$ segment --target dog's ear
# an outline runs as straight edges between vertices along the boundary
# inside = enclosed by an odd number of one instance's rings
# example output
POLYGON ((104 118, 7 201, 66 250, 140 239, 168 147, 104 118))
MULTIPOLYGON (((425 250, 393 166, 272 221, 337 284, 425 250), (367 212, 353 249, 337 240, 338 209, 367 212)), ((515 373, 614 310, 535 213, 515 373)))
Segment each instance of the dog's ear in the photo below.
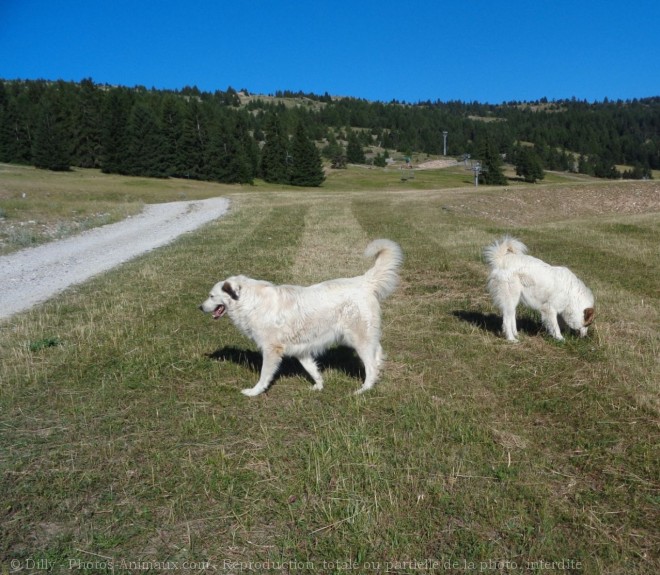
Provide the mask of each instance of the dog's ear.
POLYGON ((589 307, 591 308, 586 308, 584 311, 584 326, 586 327, 592 324, 595 318, 595 313, 594 308, 589 307))
POLYGON ((232 299, 237 300, 239 299, 239 294, 240 290, 236 285, 236 287, 229 283, 229 281, 225 281, 222 287, 222 291, 223 291, 229 295, 232 299))

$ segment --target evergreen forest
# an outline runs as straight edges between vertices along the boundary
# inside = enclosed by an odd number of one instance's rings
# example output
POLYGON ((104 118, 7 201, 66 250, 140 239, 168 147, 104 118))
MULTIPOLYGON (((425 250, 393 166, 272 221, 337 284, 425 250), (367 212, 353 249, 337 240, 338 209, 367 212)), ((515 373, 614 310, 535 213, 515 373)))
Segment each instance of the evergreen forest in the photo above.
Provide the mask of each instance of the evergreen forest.
POLYGON ((87 79, 78 83, 46 80, 0 81, 0 162, 25 164, 51 170, 68 170, 74 167, 98 168, 107 173, 163 178, 175 177, 248 184, 259 178, 271 183, 317 187, 324 181, 324 161, 338 169, 352 162, 385 165, 386 157, 418 153, 436 156, 445 155, 484 161, 484 183, 505 184, 498 165, 505 161, 516 166, 516 173, 533 182, 543 177, 543 170, 572 171, 604 178, 650 178, 660 167, 660 97, 590 103, 574 99, 557 101, 509 102, 496 105, 471 102, 371 102, 364 99, 286 92, 257 96, 230 88, 209 93, 190 86, 174 91, 101 85, 87 79))

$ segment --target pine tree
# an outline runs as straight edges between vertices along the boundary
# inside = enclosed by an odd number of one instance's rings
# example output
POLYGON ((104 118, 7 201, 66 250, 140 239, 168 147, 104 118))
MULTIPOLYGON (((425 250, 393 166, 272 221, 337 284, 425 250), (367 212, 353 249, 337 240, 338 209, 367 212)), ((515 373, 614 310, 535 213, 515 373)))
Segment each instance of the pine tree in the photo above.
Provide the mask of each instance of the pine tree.
POLYGON ((250 127, 247 121, 247 116, 240 116, 237 122, 237 135, 240 140, 250 168, 250 178, 249 183, 253 183, 254 178, 257 176, 259 168, 259 157, 260 153, 259 144, 251 134, 250 131, 250 127))
POLYGON ((352 130, 348 138, 348 142, 346 154, 347 160, 349 163, 360 164, 366 164, 366 157, 361 143, 358 137, 352 130))
POLYGON ((167 174, 173 176, 178 175, 177 162, 183 134, 183 109, 182 100, 171 95, 164 97, 161 110, 160 121, 163 138, 162 160, 167 174))
POLYGON ((327 143, 322 150, 322 156, 328 159, 332 160, 339 156, 344 156, 344 149, 338 141, 333 131, 329 131, 327 138, 327 143))
POLYGON ((266 141, 261 152, 261 159, 260 170, 261 176, 266 182, 273 183, 285 184, 289 182, 289 162, 290 158, 288 148, 288 138, 283 128, 280 118, 276 115, 271 115, 265 128, 265 133, 266 141))
POLYGON ((482 164, 483 170, 479 176, 481 182, 488 185, 506 185, 508 181, 502 170, 503 162, 500 153, 495 147, 493 140, 490 134, 485 134, 477 144, 477 154, 482 164))
POLYGON ((253 168, 249 155, 244 146, 244 139, 239 127, 234 124, 230 117, 221 122, 217 122, 211 133, 206 162, 207 177, 212 180, 224 183, 252 184, 254 175, 253 168))
POLYGON ((22 164, 30 164, 32 156, 32 145, 30 137, 31 130, 27 113, 20 104, 18 98, 14 98, 9 100, 0 120, 0 161, 22 164))
POLYGON ((138 103, 131 111, 128 128, 128 136, 129 158, 128 167, 130 175, 152 177, 167 177, 167 170, 163 163, 162 151, 164 147, 164 140, 154 110, 146 104, 138 103))
POLYGON ((102 141, 102 171, 108 173, 129 174, 129 168, 128 144, 126 130, 128 123, 132 100, 130 93, 123 89, 115 88, 107 94, 103 106, 102 141))
POLYGON ((578 173, 583 174, 589 175, 593 175, 593 167, 588 157, 584 155, 580 155, 578 161, 578 173))
POLYGON ((516 155, 516 175, 523 177, 525 182, 534 183, 539 180, 544 179, 545 175, 540 158, 533 148, 528 146, 521 146, 516 155))
POLYGON ((77 166, 88 168, 98 168, 101 164, 102 146, 101 123, 102 114, 101 110, 102 104, 102 96, 99 90, 92 81, 86 79, 81 82, 75 98, 76 103, 72 125, 73 131, 73 163, 77 166))
POLYGON ((13 137, 12 123, 9 110, 10 103, 6 103, 8 104, 0 106, 0 162, 11 162, 13 158, 13 137))
MULTIPOLYGON (((374 158, 373 162, 374 166, 381 167, 386 167, 387 165, 387 157, 379 152, 374 158)), ((386 151, 385 154, 387 153, 386 151)))
POLYGON ((291 146, 290 173, 290 183, 295 186, 316 187, 320 186, 325 179, 320 154, 314 142, 308 138, 303 122, 300 121, 297 126, 291 146))
POLYGON ((176 161, 176 176, 197 179, 204 179, 206 175, 205 159, 208 142, 208 125, 201 106, 196 98, 190 98, 184 117, 182 133, 176 161))
POLYGON ((39 103, 38 118, 32 148, 32 162, 38 168, 47 169, 55 171, 69 171, 71 164, 71 156, 68 119, 65 114, 65 106, 56 90, 52 89, 43 94, 39 103))
POLYGON ((4 83, 0 80, 0 162, 11 162, 11 132, 8 128, 8 109, 10 101, 6 91, 4 83))

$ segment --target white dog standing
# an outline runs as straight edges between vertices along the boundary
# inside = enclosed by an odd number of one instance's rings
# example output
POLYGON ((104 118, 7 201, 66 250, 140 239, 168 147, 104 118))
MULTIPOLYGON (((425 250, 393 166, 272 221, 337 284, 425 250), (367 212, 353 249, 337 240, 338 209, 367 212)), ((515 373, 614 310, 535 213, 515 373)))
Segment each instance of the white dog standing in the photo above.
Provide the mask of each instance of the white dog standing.
POLYGON ((361 393, 373 387, 377 379, 382 360, 380 303, 394 291, 399 281, 398 271, 403 261, 402 250, 396 243, 385 239, 372 241, 366 248, 365 257, 375 258, 375 264, 363 276, 331 280, 310 286, 278 285, 242 276, 231 277, 216 284, 199 309, 218 319, 227 314, 238 329, 255 342, 262 352, 263 360, 260 378, 254 387, 241 390, 245 395, 256 396, 268 388, 284 356, 296 357, 315 382, 313 389, 323 389, 323 380, 314 358, 333 344, 345 344, 355 349, 365 366, 365 381, 357 393, 361 393))
POLYGON ((503 313, 503 331, 506 338, 511 341, 517 341, 516 308, 519 302, 541 313, 542 320, 549 333, 558 340, 563 340, 557 317, 561 316, 567 326, 579 332, 580 336, 586 336, 588 327, 594 320, 594 297, 590 289, 566 267, 553 266, 526 254, 528 248, 518 240, 507 236, 484 249, 484 256, 491 269, 488 281, 488 288, 494 303, 503 313))

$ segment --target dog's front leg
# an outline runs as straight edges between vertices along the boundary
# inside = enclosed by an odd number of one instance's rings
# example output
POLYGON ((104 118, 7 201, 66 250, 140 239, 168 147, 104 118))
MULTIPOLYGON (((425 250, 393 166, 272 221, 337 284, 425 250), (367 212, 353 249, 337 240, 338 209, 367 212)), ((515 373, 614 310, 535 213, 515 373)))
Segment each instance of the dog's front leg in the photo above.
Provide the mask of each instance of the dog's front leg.
POLYGON ((262 353, 263 357, 263 362, 259 381, 257 383, 254 387, 243 389, 242 392, 244 395, 252 397, 260 394, 267 389, 276 373, 279 366, 282 360, 282 354, 274 350, 265 349, 262 353))
POLYGON ((542 320, 547 329, 551 336, 558 340, 564 340, 558 323, 557 314, 556 310, 548 307, 544 307, 541 311, 542 320))

